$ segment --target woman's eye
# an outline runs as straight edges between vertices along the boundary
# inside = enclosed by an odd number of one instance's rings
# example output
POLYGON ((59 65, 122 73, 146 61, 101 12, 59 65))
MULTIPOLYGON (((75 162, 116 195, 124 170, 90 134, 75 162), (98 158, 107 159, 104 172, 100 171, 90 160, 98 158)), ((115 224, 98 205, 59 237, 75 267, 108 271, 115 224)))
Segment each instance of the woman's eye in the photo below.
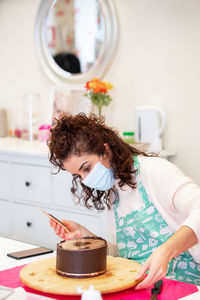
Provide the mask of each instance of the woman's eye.
POLYGON ((90 167, 89 166, 84 169, 85 172, 89 172, 90 171, 90 167))

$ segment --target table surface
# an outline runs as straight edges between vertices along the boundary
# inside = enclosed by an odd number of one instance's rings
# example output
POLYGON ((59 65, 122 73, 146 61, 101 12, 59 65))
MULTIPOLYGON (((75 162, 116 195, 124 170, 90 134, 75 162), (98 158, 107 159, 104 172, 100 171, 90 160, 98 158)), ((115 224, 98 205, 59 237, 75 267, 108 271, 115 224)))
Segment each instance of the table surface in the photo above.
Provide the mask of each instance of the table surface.
MULTIPOLYGON (((53 253, 40 255, 34 257, 17 260, 9 257, 8 258, 7 253, 12 252, 21 251, 37 247, 39 246, 37 246, 14 240, 2 237, 0 237, 0 271, 18 266, 30 263, 37 260, 50 257, 55 256, 55 250, 53 253)), ((200 292, 197 292, 189 296, 180 299, 185 300, 193 300, 200 299, 200 292)))
POLYGON ((50 257, 55 256, 55 252, 47 254, 39 255, 34 257, 22 259, 18 260, 7 256, 7 253, 21 251, 29 249, 39 247, 34 245, 18 241, 2 237, 0 237, 0 271, 3 270, 21 265, 27 264, 40 259, 42 258, 46 258, 50 257))

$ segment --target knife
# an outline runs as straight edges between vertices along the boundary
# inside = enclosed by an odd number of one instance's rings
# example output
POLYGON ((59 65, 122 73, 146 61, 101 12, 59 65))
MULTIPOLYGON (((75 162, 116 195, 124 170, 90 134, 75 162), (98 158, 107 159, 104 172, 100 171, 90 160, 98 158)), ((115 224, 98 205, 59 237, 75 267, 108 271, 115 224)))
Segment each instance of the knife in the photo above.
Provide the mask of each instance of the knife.
POLYGON ((154 288, 151 289, 151 295, 150 300, 157 300, 158 293, 159 294, 161 293, 161 289, 163 284, 163 280, 160 280, 154 284, 154 288))

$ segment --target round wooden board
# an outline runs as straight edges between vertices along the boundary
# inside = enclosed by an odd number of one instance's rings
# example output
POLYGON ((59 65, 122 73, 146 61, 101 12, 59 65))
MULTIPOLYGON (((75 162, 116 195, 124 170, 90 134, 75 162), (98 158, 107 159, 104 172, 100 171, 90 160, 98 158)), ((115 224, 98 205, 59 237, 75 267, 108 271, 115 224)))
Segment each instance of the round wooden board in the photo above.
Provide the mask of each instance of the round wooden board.
POLYGON ((23 283, 27 286, 36 290, 44 292, 53 294, 68 295, 78 295, 77 288, 80 287, 84 290, 89 288, 90 285, 93 285, 95 289, 99 290, 102 293, 109 293, 123 290, 134 286, 139 282, 135 280, 136 275, 141 267, 141 265, 131 260, 124 258, 117 257, 107 256, 107 271, 102 275, 96 277, 90 278, 84 278, 80 279, 63 277, 58 275, 55 270, 56 264, 56 257, 52 257, 47 259, 39 260, 28 265, 23 268, 20 273, 20 278, 23 283))

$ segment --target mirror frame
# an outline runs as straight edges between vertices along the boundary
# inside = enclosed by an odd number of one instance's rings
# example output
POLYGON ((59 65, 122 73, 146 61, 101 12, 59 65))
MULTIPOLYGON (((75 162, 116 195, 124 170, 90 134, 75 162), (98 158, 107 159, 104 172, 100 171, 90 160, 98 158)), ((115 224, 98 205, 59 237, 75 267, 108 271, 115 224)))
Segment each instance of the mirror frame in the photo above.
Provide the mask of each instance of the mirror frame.
POLYGON ((61 84, 67 84, 65 83, 74 84, 83 84, 95 77, 102 78, 108 70, 112 63, 117 46, 119 31, 118 20, 114 4, 112 0, 99 0, 103 16, 104 23, 105 27, 105 37, 104 42, 102 46, 101 53, 94 64, 89 71, 83 73, 77 74, 72 74, 61 69, 55 62, 49 51, 48 51, 45 39, 45 26, 49 11, 56 0, 42 0, 40 4, 38 9, 35 23, 34 34, 36 51, 39 62, 42 68, 45 73, 54 83, 61 84))

